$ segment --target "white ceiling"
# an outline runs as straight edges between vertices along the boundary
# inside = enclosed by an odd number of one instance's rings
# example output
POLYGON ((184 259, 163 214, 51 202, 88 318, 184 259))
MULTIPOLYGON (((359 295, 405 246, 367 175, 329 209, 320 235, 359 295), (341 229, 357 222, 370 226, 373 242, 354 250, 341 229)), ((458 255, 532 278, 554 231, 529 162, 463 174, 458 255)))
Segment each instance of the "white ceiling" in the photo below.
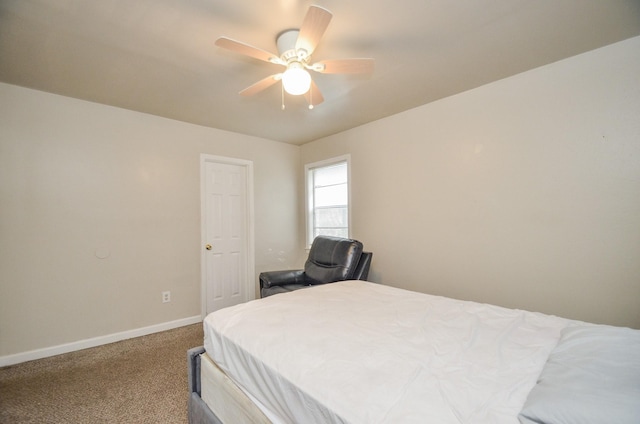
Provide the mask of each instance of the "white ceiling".
POLYGON ((403 0, 374 2, 363 0, 0 0, 0 81, 197 124, 294 144, 302 144, 521 72, 609 44, 640 35, 640 0, 403 0), (216 48, 213 41, 224 35, 276 53, 275 36, 284 29, 299 27, 310 4, 326 7, 334 17, 313 56, 313 60, 371 57, 377 61, 373 75, 342 75, 312 74, 326 101, 311 111, 307 109, 302 96, 285 98, 287 109, 281 110, 281 90, 278 84, 250 98, 238 96, 240 90, 269 75, 280 71, 280 67, 216 48))

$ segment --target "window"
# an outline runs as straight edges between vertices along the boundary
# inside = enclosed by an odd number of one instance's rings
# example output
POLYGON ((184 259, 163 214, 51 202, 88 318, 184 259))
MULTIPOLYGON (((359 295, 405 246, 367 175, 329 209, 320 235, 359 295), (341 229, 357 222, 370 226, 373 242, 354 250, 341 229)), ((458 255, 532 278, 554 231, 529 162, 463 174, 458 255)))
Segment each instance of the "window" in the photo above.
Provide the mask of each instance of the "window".
POLYGON ((307 243, 309 247, 317 235, 328 235, 349 238, 349 155, 307 165, 305 167, 307 185, 307 243))

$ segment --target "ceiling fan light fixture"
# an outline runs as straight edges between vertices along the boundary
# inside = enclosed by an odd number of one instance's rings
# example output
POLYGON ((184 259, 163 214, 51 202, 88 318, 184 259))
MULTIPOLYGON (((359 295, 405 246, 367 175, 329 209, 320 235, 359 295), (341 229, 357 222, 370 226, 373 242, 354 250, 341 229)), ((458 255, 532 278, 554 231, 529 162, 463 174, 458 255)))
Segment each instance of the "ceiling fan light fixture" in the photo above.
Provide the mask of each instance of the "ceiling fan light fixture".
POLYGON ((286 92, 292 95, 302 95, 309 91, 311 83, 311 77, 308 71, 304 67, 303 65, 298 62, 293 62, 288 66, 287 70, 283 73, 282 78, 283 87, 286 92))
POLYGON ((285 67, 284 72, 275 74, 265 78, 240 91, 240 95, 249 96, 257 93, 273 85, 278 81, 282 81, 281 92, 284 107, 284 93, 295 95, 304 95, 306 99, 310 109, 324 102, 323 95, 311 77, 310 71, 326 74, 355 74, 372 73, 374 64, 373 59, 362 58, 327 60, 315 63, 311 63, 311 57, 332 18, 331 12, 319 6, 311 4, 299 29, 287 29, 277 34, 276 40, 279 56, 248 44, 225 37, 217 38, 215 45, 245 56, 285 67))

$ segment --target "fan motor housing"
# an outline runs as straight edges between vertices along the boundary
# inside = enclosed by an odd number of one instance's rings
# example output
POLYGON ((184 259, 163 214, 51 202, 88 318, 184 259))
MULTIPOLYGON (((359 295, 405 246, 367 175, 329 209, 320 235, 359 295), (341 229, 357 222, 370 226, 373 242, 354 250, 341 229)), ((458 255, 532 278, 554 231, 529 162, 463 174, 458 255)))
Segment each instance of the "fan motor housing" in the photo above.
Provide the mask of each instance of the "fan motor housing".
POLYGON ((300 61, 304 61, 308 60, 308 55, 303 51, 297 52, 295 48, 299 33, 299 29, 289 29, 279 33, 276 38, 276 43, 281 59, 288 63, 292 60, 300 61))

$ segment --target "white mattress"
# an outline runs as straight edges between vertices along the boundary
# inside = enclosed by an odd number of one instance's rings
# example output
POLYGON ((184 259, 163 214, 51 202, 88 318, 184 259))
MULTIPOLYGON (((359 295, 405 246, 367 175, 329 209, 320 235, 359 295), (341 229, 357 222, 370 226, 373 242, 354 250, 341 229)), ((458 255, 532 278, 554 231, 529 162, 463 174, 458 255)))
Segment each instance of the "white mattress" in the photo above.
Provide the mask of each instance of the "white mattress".
POLYGON ((559 339, 560 333, 571 321, 552 316, 427 295, 362 281, 347 281, 313 287, 246 303, 214 312, 204 319, 206 352, 222 370, 259 404, 273 421, 296 423, 514 423, 547 358, 559 339))

